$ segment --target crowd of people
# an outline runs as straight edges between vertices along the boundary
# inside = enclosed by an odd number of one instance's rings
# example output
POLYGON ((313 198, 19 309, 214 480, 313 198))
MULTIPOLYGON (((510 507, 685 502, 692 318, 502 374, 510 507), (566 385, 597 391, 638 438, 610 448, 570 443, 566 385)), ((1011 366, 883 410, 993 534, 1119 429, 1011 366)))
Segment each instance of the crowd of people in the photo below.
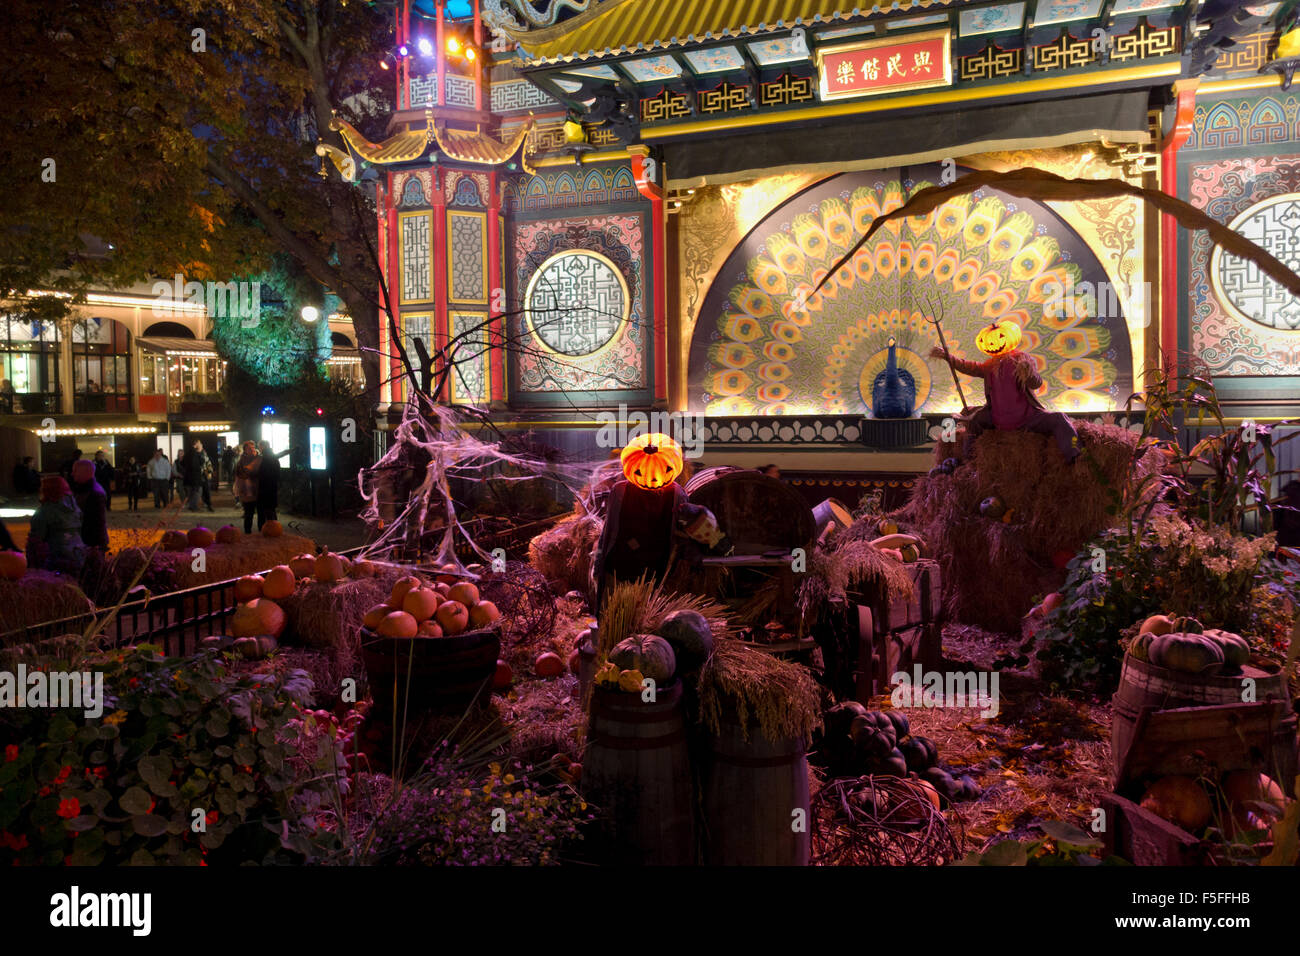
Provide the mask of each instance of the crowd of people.
MULTIPOLYGON (((229 447, 221 457, 220 474, 199 439, 173 464, 161 448, 144 464, 134 456, 115 469, 102 449, 88 460, 78 448, 56 474, 41 476, 30 455, 14 466, 13 483, 17 495, 38 494, 39 502, 31 520, 26 549, 29 567, 74 574, 84 579, 95 576, 110 551, 108 516, 115 493, 126 495, 126 509, 135 512, 152 493, 155 509, 167 508, 175 499, 177 486, 182 490, 186 511, 214 510, 212 499, 213 486, 225 480, 243 512, 245 532, 277 518, 281 459, 288 452, 274 453, 268 442, 245 441, 238 453, 229 447)), ((0 547, 14 548, 12 539, 0 524, 0 547)))

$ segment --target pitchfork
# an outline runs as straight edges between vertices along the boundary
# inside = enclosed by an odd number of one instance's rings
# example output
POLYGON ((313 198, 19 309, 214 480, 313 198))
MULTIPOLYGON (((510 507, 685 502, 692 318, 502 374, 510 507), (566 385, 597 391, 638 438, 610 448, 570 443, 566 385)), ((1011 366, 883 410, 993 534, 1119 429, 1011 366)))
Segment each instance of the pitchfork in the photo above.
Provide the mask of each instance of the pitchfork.
MULTIPOLYGON (((942 327, 943 307, 943 297, 941 292, 936 302, 932 304, 927 295, 923 314, 926 320, 935 326, 940 345, 946 353, 950 354, 942 327)), ((964 392, 957 372, 950 363, 946 362, 953 377, 957 392, 962 405, 962 414, 967 414, 968 406, 964 396, 964 392)))

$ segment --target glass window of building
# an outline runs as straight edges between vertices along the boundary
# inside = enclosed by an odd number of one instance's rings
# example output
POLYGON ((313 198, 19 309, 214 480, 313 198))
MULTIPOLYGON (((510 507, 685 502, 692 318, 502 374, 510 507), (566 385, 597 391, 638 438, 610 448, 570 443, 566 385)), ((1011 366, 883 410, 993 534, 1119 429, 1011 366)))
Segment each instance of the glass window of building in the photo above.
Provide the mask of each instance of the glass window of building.
POLYGON ((112 319, 91 318, 75 321, 72 325, 72 351, 74 412, 128 412, 132 410, 131 396, 133 392, 130 368, 131 335, 126 327, 112 319))
POLYGON ((11 414, 51 413, 59 411, 59 395, 61 391, 58 356, 60 333, 56 323, 25 320, 17 316, 2 314, 0 318, 0 413, 11 414))

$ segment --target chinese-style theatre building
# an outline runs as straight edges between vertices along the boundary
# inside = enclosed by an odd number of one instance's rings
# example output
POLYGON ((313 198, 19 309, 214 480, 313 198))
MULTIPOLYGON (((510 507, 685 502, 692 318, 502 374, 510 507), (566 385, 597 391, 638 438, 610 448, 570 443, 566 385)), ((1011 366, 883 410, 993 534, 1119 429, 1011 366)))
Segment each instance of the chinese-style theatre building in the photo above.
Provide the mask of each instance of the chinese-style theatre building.
MULTIPOLYGON (((1231 416, 1265 421, 1300 413, 1300 302, 1250 264, 1218 250, 1204 232, 1187 232, 1133 196, 1070 203, 1025 200, 985 187, 929 214, 887 225, 815 295, 811 289, 875 218, 926 184, 948 183, 972 170, 1044 169, 1073 178, 1112 178, 1179 196, 1262 245, 1293 268, 1300 266, 1300 92, 1288 83, 1300 50, 1290 4, 1144 0, 846 3, 829 0, 575 0, 474 2, 461 20, 432 0, 403 1, 395 14, 399 106, 385 142, 371 144, 343 125, 348 151, 332 154, 345 175, 379 172, 379 232, 389 305, 409 346, 422 337, 432 352, 448 347, 455 365, 440 398, 451 403, 491 403, 562 448, 594 454, 600 411, 667 409, 706 415, 707 464, 780 464, 786 477, 852 501, 871 484, 896 489, 931 464, 926 441, 961 403, 946 367, 925 357, 937 340, 936 315, 955 354, 975 357, 974 333, 994 316, 1012 315, 1042 373, 1044 404, 1081 417, 1118 415, 1162 352, 1206 365, 1231 416), (886 365, 892 336, 898 367, 913 376, 921 443, 883 448, 871 427, 873 381, 886 365)), ((382 401, 400 406, 406 389, 395 367, 382 401)))

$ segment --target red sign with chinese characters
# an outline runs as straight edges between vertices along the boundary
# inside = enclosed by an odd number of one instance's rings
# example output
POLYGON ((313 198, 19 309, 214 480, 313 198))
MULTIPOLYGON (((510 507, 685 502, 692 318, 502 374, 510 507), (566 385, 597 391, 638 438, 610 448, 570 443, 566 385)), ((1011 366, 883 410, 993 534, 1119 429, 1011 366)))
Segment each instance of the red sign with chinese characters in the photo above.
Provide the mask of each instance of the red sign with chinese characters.
POLYGON ((952 84, 951 64, 949 52, 949 32, 945 30, 913 35, 906 39, 880 39, 820 49, 817 53, 821 84, 821 99, 828 100, 952 84))

